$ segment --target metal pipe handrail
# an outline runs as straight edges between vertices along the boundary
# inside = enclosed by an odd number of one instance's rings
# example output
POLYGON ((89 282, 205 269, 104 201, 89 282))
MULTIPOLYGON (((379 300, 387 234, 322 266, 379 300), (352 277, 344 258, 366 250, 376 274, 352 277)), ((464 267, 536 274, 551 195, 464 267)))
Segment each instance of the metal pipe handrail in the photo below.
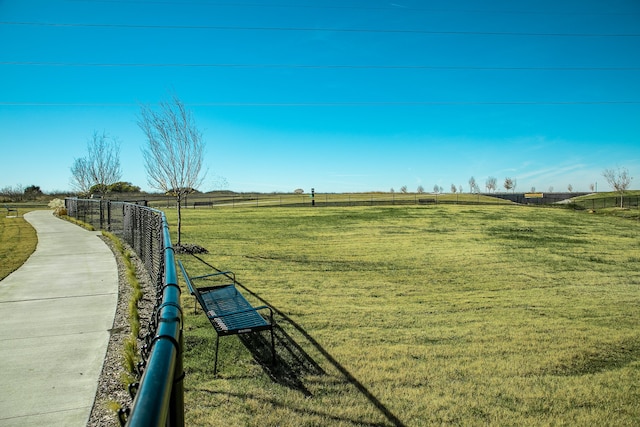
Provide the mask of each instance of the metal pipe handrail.
POLYGON ((162 303, 159 309, 158 328, 152 342, 152 346, 147 365, 135 398, 132 405, 130 414, 126 425, 131 427, 152 426, 184 426, 183 380, 184 376, 182 359, 183 355, 182 312, 180 306, 180 290, 177 279, 174 250, 171 244, 168 225, 164 213, 157 211, 161 214, 163 226, 163 234, 164 270, 162 303))

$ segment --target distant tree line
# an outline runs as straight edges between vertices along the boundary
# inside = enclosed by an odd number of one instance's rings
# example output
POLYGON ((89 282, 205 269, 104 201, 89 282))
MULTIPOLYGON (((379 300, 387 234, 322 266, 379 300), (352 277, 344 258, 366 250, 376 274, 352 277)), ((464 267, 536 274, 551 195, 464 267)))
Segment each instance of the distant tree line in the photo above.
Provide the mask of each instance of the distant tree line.
MULTIPOLYGON (((605 169, 602 174, 610 186, 617 192, 624 196, 624 191, 628 190, 631 182, 633 178, 629 174, 627 168, 619 168, 615 169, 605 169)), ((489 175, 485 181, 485 189, 487 193, 495 193, 498 189, 498 179, 489 175)), ((510 177, 505 177, 503 184, 503 188, 508 192, 515 192, 517 185, 517 179, 510 177)), ((468 181, 469 189, 469 193, 481 193, 480 187, 474 176, 471 176, 468 181)), ((450 188, 451 194, 459 193, 463 193, 463 189, 462 185, 457 186, 452 183, 450 188)), ((436 184, 433 188, 433 194, 444 193, 444 188, 436 184)), ((404 185, 400 187, 400 192, 404 194, 408 193, 408 187, 404 185)), ((423 185, 418 185, 416 192, 420 194, 425 192, 423 185)), ((572 193, 574 189, 572 184, 567 184, 568 193, 572 193)), ((595 184, 591 183, 589 187, 592 192, 597 190, 595 184)), ((531 187, 530 192, 536 192, 536 187, 531 187)), ((549 186, 549 193, 553 192, 554 188, 549 186)), ((394 188, 391 188, 389 192, 394 193, 394 188)))
POLYGON ((44 195, 39 186, 32 185, 25 187, 21 185, 17 185, 13 187, 9 186, 0 189, 0 195, 3 199, 3 201, 12 201, 16 202, 25 201, 33 201, 39 198, 44 195))
POLYGON ((136 193, 141 191, 141 188, 132 184, 133 183, 120 181, 112 184, 106 185, 93 185, 89 190, 89 194, 112 193, 136 193))

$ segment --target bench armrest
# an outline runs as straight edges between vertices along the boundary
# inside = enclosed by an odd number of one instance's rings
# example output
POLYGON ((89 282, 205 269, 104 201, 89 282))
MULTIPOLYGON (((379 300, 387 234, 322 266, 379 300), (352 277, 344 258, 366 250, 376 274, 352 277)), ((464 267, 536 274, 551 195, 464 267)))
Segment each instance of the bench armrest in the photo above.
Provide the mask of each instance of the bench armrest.
POLYGON ((181 261, 179 259, 178 261, 179 267, 181 268, 183 275, 191 294, 194 295, 194 288, 191 282, 191 280, 186 271, 181 261))
POLYGON ((210 277, 221 275, 225 275, 226 276, 230 274, 232 278, 234 285, 236 282, 235 273, 231 271, 226 271, 210 274, 200 276, 190 277, 186 271, 181 261, 178 260, 179 267, 181 268, 182 272, 191 294, 193 295, 194 293, 195 286, 193 286, 192 280, 200 279, 210 277))
POLYGON ((236 283, 235 278, 235 273, 231 271, 223 271, 221 272, 193 277, 190 279, 194 280, 196 279, 200 279, 221 275, 232 275, 233 282, 236 283))

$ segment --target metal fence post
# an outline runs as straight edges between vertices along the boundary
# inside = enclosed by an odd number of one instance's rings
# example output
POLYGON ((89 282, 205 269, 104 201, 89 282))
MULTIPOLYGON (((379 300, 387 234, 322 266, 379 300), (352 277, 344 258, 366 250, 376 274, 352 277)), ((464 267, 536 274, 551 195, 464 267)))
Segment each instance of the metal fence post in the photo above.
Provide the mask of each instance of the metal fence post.
POLYGON ((97 227, 101 230, 104 229, 104 211, 103 206, 104 202, 101 198, 98 203, 98 215, 99 227, 97 227))
POLYGON ((108 231, 112 231, 112 227, 111 208, 111 201, 107 201, 107 229, 108 231))

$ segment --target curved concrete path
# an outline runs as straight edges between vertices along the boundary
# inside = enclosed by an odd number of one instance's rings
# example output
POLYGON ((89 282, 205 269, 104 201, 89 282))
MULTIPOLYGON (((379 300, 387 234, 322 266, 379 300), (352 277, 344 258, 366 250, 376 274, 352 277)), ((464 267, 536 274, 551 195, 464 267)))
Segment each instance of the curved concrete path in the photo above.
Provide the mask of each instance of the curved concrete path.
POLYGON ((36 250, 23 266, 0 282, 0 426, 86 426, 91 411, 116 309, 118 286, 117 264, 111 251, 98 236, 99 232, 90 232, 53 216, 51 211, 31 211, 23 217, 37 230, 38 242, 36 250))

